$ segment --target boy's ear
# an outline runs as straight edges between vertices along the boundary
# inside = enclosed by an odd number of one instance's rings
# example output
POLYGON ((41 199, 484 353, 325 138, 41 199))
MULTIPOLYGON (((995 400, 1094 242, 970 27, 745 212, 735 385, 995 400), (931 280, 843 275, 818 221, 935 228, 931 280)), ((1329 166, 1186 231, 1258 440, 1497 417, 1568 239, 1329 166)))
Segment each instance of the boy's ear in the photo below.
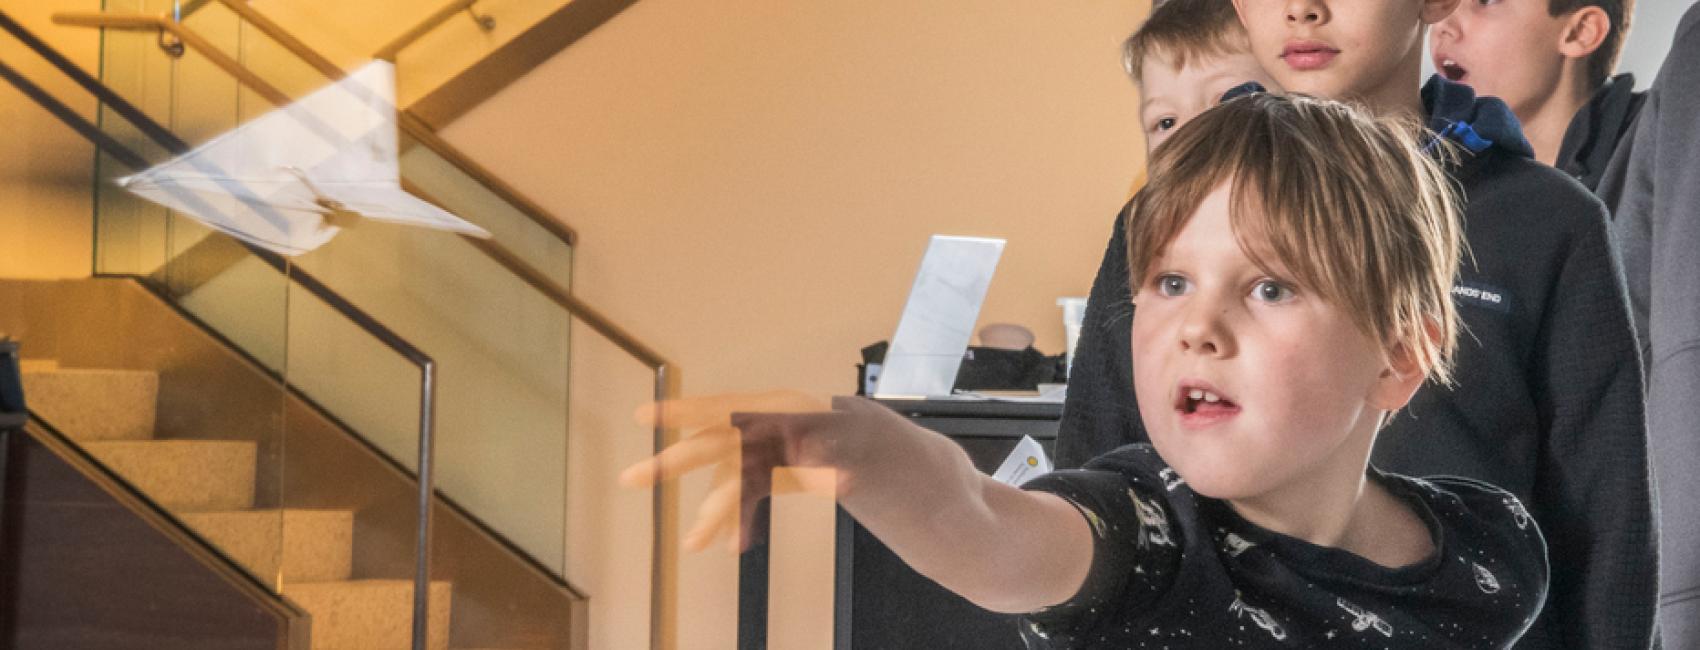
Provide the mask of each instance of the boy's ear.
POLYGON ((1575 11, 1566 21, 1559 45, 1559 52, 1569 58, 1578 59, 1590 56, 1603 44, 1612 27, 1609 17, 1603 9, 1597 6, 1586 6, 1575 11))
POLYGON ((1425 383, 1427 378, 1416 355, 1407 344, 1400 343, 1388 356, 1389 365, 1381 371, 1367 398, 1367 402, 1376 409, 1386 411, 1396 411, 1403 408, 1412 398, 1417 390, 1425 383))
MULTIPOLYGON (((1420 0, 1422 5, 1420 15, 1421 22, 1425 25, 1433 25, 1450 16, 1459 4, 1461 0, 1420 0)), ((1241 0, 1235 0, 1236 4, 1241 0)))

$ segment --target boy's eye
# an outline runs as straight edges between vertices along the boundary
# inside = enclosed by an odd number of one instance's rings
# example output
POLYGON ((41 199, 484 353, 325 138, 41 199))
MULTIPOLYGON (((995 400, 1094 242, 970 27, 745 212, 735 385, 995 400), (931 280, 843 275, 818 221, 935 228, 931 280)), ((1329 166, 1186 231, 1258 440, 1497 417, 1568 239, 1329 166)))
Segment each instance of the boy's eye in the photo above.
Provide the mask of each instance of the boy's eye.
POLYGON ((1295 293, 1289 287, 1272 280, 1264 280, 1257 283, 1253 289, 1253 297, 1263 302, 1274 303, 1282 302, 1291 299, 1295 293))
POLYGON ((1168 274, 1159 276, 1156 280, 1156 287, 1159 294, 1164 296, 1171 297, 1179 296, 1185 294, 1189 288, 1189 283, 1185 278, 1178 275, 1168 274))
POLYGON ((1162 132, 1172 130, 1176 125, 1177 120, 1172 117, 1164 117, 1157 120, 1153 127, 1153 131, 1162 132))

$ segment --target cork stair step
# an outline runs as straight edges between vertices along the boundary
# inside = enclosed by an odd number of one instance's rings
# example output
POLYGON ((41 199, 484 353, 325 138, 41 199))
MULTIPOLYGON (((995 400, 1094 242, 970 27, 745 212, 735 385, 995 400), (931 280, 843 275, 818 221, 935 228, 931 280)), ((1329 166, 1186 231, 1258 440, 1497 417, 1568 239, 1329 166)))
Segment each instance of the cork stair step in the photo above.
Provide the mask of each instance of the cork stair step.
MULTIPOLYGON (((380 650, 409 648, 411 639, 413 582, 405 580, 349 580, 351 581, 285 583, 283 593, 311 616, 311 647, 315 650, 380 650)), ((448 644, 451 585, 447 582, 435 581, 430 584, 427 647, 433 650, 447 650, 448 644)))
POLYGON ((21 365, 21 376, 27 402, 31 410, 67 436, 80 441, 103 440, 144 440, 152 437, 154 432, 158 391, 158 374, 151 371, 59 368, 54 362, 32 361, 21 365))
POLYGON ((84 443, 85 450, 162 506, 174 511, 223 511, 248 509, 253 506, 256 463, 256 444, 252 441, 216 440, 149 440, 145 441, 93 441, 84 443))
POLYGON ((280 574, 285 582, 298 581, 314 582, 347 580, 351 574, 354 516, 350 510, 278 509, 220 512, 188 512, 178 515, 184 523, 264 582, 275 585, 280 574))

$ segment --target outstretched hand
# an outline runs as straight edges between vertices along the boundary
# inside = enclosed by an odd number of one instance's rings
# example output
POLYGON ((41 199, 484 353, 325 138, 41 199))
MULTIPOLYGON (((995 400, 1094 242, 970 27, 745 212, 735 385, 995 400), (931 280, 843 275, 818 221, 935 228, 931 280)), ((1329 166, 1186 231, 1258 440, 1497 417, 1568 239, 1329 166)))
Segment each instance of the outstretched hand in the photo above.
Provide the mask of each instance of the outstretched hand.
POLYGON ((626 468, 619 480, 630 487, 646 487, 712 466, 714 471, 713 486, 684 542, 686 549, 702 550, 724 532, 737 531, 727 542, 739 551, 748 549, 757 532, 754 515, 758 502, 772 494, 802 491, 835 498, 844 496, 865 453, 882 434, 909 424, 898 415, 868 400, 838 396, 830 402, 792 390, 753 394, 737 394, 673 400, 641 407, 636 415, 640 422, 695 432, 655 456, 626 468))

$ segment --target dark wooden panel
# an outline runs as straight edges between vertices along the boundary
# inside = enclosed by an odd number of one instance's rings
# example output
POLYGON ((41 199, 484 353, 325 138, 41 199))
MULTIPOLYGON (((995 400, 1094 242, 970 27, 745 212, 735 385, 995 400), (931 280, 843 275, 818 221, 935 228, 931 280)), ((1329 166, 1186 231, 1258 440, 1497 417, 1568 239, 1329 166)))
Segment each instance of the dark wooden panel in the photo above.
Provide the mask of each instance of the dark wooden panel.
POLYGON ((10 435, 3 516, 4 554, 0 559, 0 647, 18 649, 125 648, 230 649, 274 650, 286 646, 290 617, 255 597, 258 587, 237 583, 245 578, 213 566, 174 536, 131 508, 30 435, 10 435))
MULTIPOLYGON (((848 576, 840 580, 835 598, 839 605, 835 646, 840 650, 888 649, 987 650, 1024 650, 1026 646, 1018 632, 1019 617, 986 611, 919 574, 840 508, 838 518, 837 571, 848 576)), ((1016 439, 996 435, 980 436, 952 435, 982 472, 993 473, 1014 446, 1016 439)), ((1040 438, 1039 443, 1048 453, 1053 453, 1054 438, 1040 438)), ((981 424, 993 424, 990 418, 981 424)))
MULTIPOLYGON (((836 534, 834 647, 838 650, 954 650, 1021 650, 1026 646, 1019 636, 1017 616, 992 613, 973 604, 918 574, 840 507, 836 534)), ((946 435, 962 447, 977 468, 989 474, 995 471, 1023 435, 1032 436, 1048 454, 1053 454, 1061 405, 987 402, 880 400, 921 426, 946 435)), ((766 647, 769 552, 764 532, 755 546, 740 557, 738 649, 761 650, 766 647)))

